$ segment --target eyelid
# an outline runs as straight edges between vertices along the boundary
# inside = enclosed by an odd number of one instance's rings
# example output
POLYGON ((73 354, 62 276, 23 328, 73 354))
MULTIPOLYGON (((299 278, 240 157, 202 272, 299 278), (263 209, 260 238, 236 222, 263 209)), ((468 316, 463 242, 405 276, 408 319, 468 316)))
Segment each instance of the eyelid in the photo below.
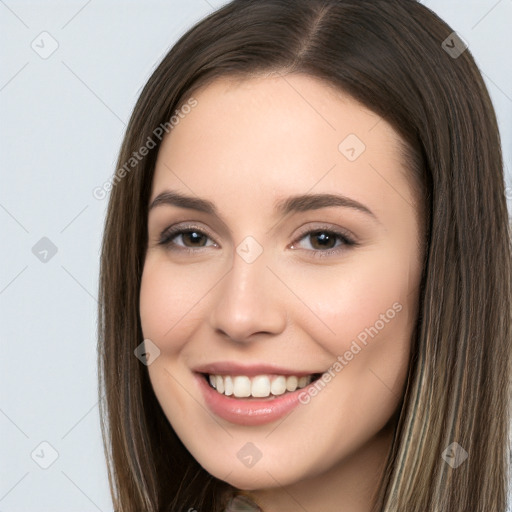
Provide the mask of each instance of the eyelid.
MULTIPOLYGON (((182 234, 182 232, 192 231, 196 231, 205 235, 213 241, 217 245, 219 245, 215 240, 212 234, 208 229, 204 227, 194 223, 188 224, 182 224, 180 223, 164 229, 160 235, 158 243, 164 245, 168 242, 165 241, 172 238, 176 235, 182 234)), ((191 248, 184 248, 182 249, 193 249, 191 248)), ((201 249, 199 248, 195 249, 192 250, 201 249)))
POLYGON ((306 235, 312 233, 322 231, 329 232, 340 236, 345 238, 351 242, 355 245, 357 242, 357 237, 350 231, 344 228, 334 226, 330 224, 326 224, 318 223, 318 225, 313 226, 309 225, 302 229, 296 237, 294 243, 302 238, 306 235))

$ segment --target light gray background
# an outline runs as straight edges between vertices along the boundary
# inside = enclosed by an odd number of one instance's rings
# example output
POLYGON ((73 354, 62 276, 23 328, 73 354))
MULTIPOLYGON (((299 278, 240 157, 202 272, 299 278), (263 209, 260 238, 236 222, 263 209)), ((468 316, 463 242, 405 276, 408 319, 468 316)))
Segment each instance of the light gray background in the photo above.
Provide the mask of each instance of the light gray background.
MULTIPOLYGON (((99 249, 107 199, 96 200, 91 192, 111 177, 127 120, 143 85, 168 49, 192 24, 225 2, 210 0, 137 1, 111 2, 104 0, 45 2, 0 0, 1 59, 0 80, 1 158, 0 215, 3 244, 0 278, 0 297, 2 336, 0 415, 0 512, 112 511, 100 435, 96 391, 96 317, 99 249), (54 256, 49 252, 44 263, 31 250, 45 236, 58 248, 54 256), (50 50, 53 38, 59 46, 47 59, 39 55, 50 50), (59 454, 52 464, 53 449, 59 454), (44 30, 52 36, 39 36, 44 30)), ((512 56, 512 0, 484 0, 462 1, 432 0, 423 2, 448 22, 467 42, 485 78, 497 112, 501 130, 508 184, 512 186, 512 56)), ((508 188, 509 206, 512 201, 512 188, 508 188)))

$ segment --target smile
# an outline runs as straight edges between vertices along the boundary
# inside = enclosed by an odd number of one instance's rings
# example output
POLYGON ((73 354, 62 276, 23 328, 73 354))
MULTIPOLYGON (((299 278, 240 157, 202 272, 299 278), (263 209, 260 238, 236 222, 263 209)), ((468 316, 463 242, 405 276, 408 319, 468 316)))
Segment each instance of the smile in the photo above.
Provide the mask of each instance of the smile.
POLYGON ((259 375, 252 377, 241 375, 224 375, 206 374, 210 387, 214 389, 220 394, 237 398, 265 398, 271 396, 275 397, 303 388, 321 375, 315 374, 306 376, 282 375, 259 375))

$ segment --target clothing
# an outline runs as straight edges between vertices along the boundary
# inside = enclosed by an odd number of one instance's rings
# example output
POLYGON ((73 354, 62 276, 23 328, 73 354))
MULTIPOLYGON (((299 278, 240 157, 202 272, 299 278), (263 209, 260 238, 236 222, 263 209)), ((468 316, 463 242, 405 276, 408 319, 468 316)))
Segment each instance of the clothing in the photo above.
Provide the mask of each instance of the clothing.
POLYGON ((255 503, 245 496, 239 495, 232 498, 223 512, 262 512, 260 507, 255 504, 255 503))

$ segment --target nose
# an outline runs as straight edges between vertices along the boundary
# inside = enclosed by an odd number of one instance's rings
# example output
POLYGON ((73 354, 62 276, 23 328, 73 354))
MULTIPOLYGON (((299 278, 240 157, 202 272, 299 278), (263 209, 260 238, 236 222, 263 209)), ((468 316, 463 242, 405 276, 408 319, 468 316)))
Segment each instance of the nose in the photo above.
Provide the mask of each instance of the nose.
POLYGON ((244 343, 253 341, 261 334, 278 334, 284 330, 287 322, 287 314, 283 296, 282 284, 269 269, 264 254, 251 263, 247 262, 235 252, 232 267, 216 287, 216 295, 213 299, 210 317, 210 325, 216 332, 235 342, 244 343))

